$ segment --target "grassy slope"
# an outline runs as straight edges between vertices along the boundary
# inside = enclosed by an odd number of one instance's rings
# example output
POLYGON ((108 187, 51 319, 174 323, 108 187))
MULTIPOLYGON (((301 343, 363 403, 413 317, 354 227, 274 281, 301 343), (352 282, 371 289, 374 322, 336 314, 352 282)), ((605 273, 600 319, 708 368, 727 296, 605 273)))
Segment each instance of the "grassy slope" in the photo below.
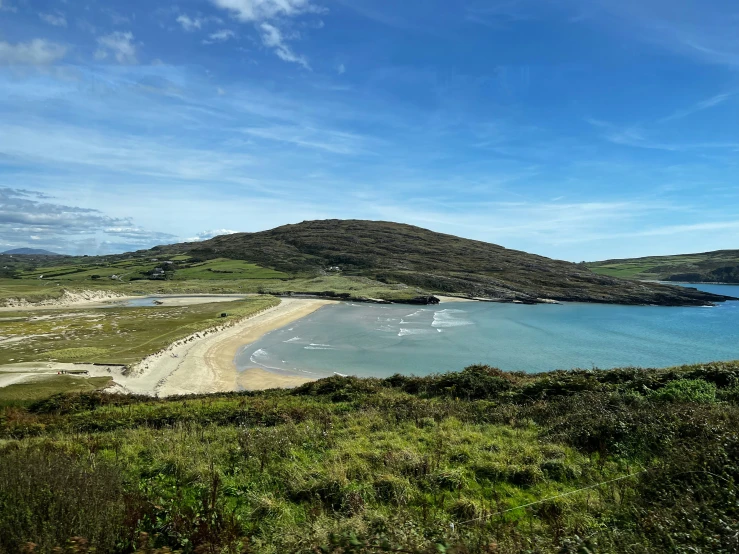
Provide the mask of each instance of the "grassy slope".
POLYGON ((35 402, 46 399, 56 394, 65 393, 93 392, 105 388, 113 378, 107 377, 85 378, 63 375, 54 375, 49 377, 44 377, 27 382, 14 384, 0 389, 0 408, 26 406, 35 402))
POLYGON ((226 257, 246 260, 296 275, 321 272, 331 267, 340 267, 344 275, 355 275, 391 283, 400 283, 434 292, 460 293, 507 300, 534 301, 540 297, 560 300, 626 303, 673 304, 700 303, 702 294, 658 285, 637 284, 592 273, 587 267, 508 249, 496 245, 433 232, 413 226, 384 222, 344 220, 328 220, 289 225, 258 233, 244 233, 219 237, 207 241, 161 248, 161 253, 184 252, 203 258, 226 257))
MULTIPOLYGON (((290 225, 259 233, 244 233, 219 237, 203 242, 158 247, 151 250, 114 256, 60 259, 62 266, 50 267, 47 260, 20 262, 13 258, 8 274, 48 284, 49 279, 63 287, 102 287, 120 290, 150 290, 164 285, 141 285, 148 275, 165 260, 174 261, 167 275, 183 288, 209 291, 218 286, 233 292, 248 290, 347 293, 354 297, 370 296, 398 300, 406 300, 431 293, 478 296, 507 301, 535 302, 538 298, 627 304, 700 305, 716 298, 704 293, 666 286, 639 284, 593 273, 585 266, 554 260, 485 243, 433 232, 413 226, 385 222, 326 220, 290 225), (334 281, 331 289, 316 290, 315 277, 343 277, 334 281), (123 282, 110 280, 111 275, 117 275, 123 282), (339 266, 340 272, 330 271, 339 266)), ((44 290, 39 283, 37 293, 53 294, 53 287, 44 290)))
POLYGON ((478 366, 457 374, 423 378, 397 377, 382 381, 334 377, 290 391, 206 396, 167 401, 99 395, 56 397, 26 409, 0 410, 0 551, 15 551, 23 541, 34 540, 41 553, 73 536, 84 536, 103 552, 124 551, 139 532, 147 532, 154 545, 203 552, 315 552, 320 545, 324 552, 439 552, 438 543, 447 545, 447 552, 736 552, 739 527, 735 483, 739 476, 739 405, 739 363, 723 363, 662 370, 573 371, 538 375, 508 374, 478 366))
POLYGON ((28 339, 6 344, 0 349, 0 364, 36 361, 85 362, 124 364, 133 363, 164 348, 171 343, 192 333, 250 315, 278 303, 277 299, 269 297, 258 297, 236 302, 205 304, 181 307, 78 309, 49 310, 30 312, 4 312, 0 318, 0 335, 6 337, 24 336, 28 339), (219 317, 226 312, 227 318, 219 317))
POLYGON ((587 264, 590 269, 598 274, 614 277, 629 279, 645 279, 671 281, 704 282, 720 282, 739 283, 739 250, 726 250, 705 253, 669 256, 661 256, 593 262, 587 264))

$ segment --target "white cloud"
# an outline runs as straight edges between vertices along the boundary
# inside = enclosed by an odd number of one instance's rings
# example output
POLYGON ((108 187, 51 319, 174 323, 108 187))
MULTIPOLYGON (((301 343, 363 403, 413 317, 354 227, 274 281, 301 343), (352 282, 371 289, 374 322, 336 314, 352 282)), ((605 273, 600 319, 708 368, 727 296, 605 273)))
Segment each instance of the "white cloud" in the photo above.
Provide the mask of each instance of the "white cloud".
POLYGON ((236 36, 232 30, 223 29, 209 35, 208 39, 203 41, 204 44, 210 44, 218 42, 223 42, 227 41, 236 36))
POLYGON ((684 118, 693 114, 719 105, 725 102, 737 94, 736 92, 731 92, 727 93, 722 93, 697 103, 693 106, 687 109, 679 110, 672 114, 660 120, 661 124, 667 122, 684 118))
POLYGON ((311 4, 310 0, 211 0, 215 6, 228 10, 238 19, 245 22, 255 22, 267 20, 280 16, 295 16, 303 13, 320 11, 320 9, 311 4))
POLYGON ((42 39, 35 39, 28 42, 22 43, 11 44, 7 42, 0 41, 0 65, 45 65, 50 64, 63 58, 66 54, 68 50, 67 46, 42 39))
POLYGON ((202 19, 197 17, 191 18, 184 14, 178 16, 176 20, 182 27, 186 31, 190 32, 201 28, 203 23, 202 19))
POLYGON ((339 75, 343 75, 346 71, 346 68, 344 64, 342 63, 338 65, 337 70, 337 71, 339 75))
POLYGON ((39 16, 41 20, 51 25, 56 26, 63 27, 67 27, 67 21, 64 15, 60 11, 55 13, 40 13, 39 16))
POLYGON ((131 32, 117 32, 119 31, 98 38, 99 49, 95 53, 95 58, 99 60, 107 59, 110 54, 121 64, 137 64, 136 47, 133 42, 134 36, 131 32))
POLYGON ((185 239, 186 242, 197 242, 210 239, 218 236, 234 234, 240 231, 236 231, 227 229, 217 229, 215 230, 209 230, 198 233, 194 236, 185 239))
POLYGON ((262 40, 264 45, 275 50, 275 52, 280 59, 287 62, 298 63, 307 69, 311 69, 305 57, 296 55, 285 42, 282 33, 278 28, 268 23, 263 23, 259 26, 262 33, 262 40))

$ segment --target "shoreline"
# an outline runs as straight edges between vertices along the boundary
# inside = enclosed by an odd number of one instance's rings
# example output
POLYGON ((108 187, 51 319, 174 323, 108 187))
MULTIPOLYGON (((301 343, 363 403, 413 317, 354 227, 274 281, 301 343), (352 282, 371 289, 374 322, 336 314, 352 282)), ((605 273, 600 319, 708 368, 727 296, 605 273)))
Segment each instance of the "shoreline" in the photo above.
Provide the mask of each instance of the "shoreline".
MULTIPOLYGON (((167 396, 275 388, 295 387, 314 379, 285 376, 258 369, 248 369, 240 375, 235 365, 235 358, 239 349, 257 340, 267 333, 291 323, 335 302, 330 300, 308 299, 282 299, 279 305, 269 308, 230 327, 201 332, 176 342, 161 352, 148 357, 132 367, 127 375, 113 375, 115 384, 110 390, 114 392, 167 396)), ((94 376, 111 375, 103 371, 94 371, 94 376)))

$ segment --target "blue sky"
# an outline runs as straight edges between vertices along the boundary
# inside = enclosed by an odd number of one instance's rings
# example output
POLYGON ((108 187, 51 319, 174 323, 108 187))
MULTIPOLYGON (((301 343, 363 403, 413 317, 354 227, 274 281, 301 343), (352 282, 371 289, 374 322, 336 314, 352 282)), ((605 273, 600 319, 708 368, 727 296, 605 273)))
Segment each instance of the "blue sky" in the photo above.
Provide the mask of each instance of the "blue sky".
POLYGON ((209 0, 155 1, 0 0, 0 247, 37 246, 72 253, 116 252, 232 231, 256 231, 309 219, 354 218, 399 221, 562 259, 581 260, 739 248, 739 4, 732 0, 299 0, 209 0))

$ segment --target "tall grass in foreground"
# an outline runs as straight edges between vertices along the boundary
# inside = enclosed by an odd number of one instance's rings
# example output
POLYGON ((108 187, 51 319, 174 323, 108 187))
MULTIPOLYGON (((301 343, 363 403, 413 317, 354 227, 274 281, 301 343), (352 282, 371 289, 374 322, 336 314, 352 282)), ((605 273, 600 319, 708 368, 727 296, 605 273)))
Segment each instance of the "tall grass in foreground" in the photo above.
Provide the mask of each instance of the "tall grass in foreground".
POLYGON ((739 523, 735 485, 739 472, 739 363, 725 363, 660 370, 574 371, 525 376, 476 365, 462 372, 421 378, 397 376, 384 380, 333 377, 289 391, 216 395, 163 400, 90 394, 56 396, 25 409, 8 407, 0 416, 0 552, 51 552, 57 546, 69 552, 151 552, 164 549, 206 553, 359 552, 736 552, 739 548, 739 523))

